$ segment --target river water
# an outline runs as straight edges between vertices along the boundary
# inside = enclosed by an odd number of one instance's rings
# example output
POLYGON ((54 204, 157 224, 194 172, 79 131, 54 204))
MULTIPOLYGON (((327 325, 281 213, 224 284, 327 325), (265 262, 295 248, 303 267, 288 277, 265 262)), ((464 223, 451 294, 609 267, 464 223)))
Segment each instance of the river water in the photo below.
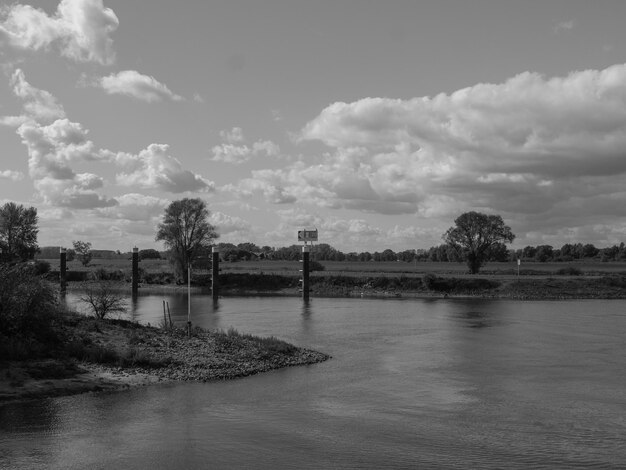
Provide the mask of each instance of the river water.
MULTIPOLYGON (((626 340, 626 303, 622 301, 591 301, 531 302, 439 299, 431 300, 312 299, 307 306, 298 298, 225 298, 214 304, 209 296, 195 295, 192 302, 192 323, 211 328, 228 328, 259 335, 273 335, 302 346, 329 353, 334 357, 326 363, 280 370, 229 382, 164 384, 126 391, 55 398, 0 406, 0 468, 117 468, 132 469, 155 468, 626 468, 626 340)), ((168 300, 174 321, 185 323, 187 314, 186 296, 150 296, 136 298, 130 316, 145 323, 158 324, 162 316, 162 300, 168 300)))

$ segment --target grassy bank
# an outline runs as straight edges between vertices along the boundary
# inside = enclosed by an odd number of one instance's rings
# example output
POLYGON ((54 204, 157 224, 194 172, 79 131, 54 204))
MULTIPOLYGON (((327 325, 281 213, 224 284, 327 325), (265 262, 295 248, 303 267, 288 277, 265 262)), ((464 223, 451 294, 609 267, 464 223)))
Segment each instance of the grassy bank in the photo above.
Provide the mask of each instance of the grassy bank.
POLYGON ((56 293, 53 286, 34 274, 30 266, 4 266, 0 267, 0 401, 71 394, 89 391, 108 390, 163 381, 207 381, 237 378, 283 367, 317 363, 330 358, 325 354, 297 347, 276 338, 261 338, 231 330, 224 332, 195 328, 188 339, 186 331, 173 327, 154 328, 125 320, 113 319, 97 319, 62 310, 56 302, 56 293))

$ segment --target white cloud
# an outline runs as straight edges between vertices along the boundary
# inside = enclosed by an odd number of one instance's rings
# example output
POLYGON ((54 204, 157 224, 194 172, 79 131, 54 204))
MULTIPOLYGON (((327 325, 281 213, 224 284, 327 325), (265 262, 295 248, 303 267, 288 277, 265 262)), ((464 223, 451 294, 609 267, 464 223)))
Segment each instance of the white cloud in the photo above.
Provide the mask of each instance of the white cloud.
MULTIPOLYGON (((122 152, 116 153, 96 147, 88 137, 88 132, 80 123, 72 122, 66 118, 56 120, 47 126, 27 117, 17 129, 17 133, 28 149, 29 161, 29 173, 39 194, 45 202, 54 205, 81 208, 99 208, 117 205, 118 201, 98 194, 97 190, 104 188, 104 179, 92 173, 78 173, 74 170, 75 164, 95 162, 105 165, 113 163, 122 170, 116 176, 118 184, 148 189, 163 190, 176 193, 188 191, 209 191, 214 189, 214 184, 198 175, 182 168, 180 161, 168 154, 169 146, 152 144, 136 155, 122 152)), ((43 110, 56 110, 63 115, 60 105, 55 107, 56 99, 48 93, 31 87, 25 80, 22 72, 18 70, 14 76, 14 93, 25 101, 25 107, 37 110, 38 117, 52 117, 56 113, 43 110)))
MULTIPOLYGON (((275 171, 255 174, 257 187, 274 186, 304 202, 312 196, 329 207, 347 207, 383 213, 414 212, 432 217, 449 217, 468 209, 503 212, 515 218, 543 217, 566 207, 574 209, 574 198, 619 195, 626 175, 626 65, 616 65, 603 70, 574 72, 565 77, 546 78, 535 73, 522 73, 500 84, 480 84, 451 93, 405 100, 369 98, 351 103, 335 103, 325 109, 302 130, 301 139, 322 141, 334 149, 320 164, 307 166, 300 163, 275 171)), ((614 198, 608 198, 605 209, 616 214, 618 208, 614 198)))
POLYGON ((0 33, 14 47, 33 50, 47 49, 54 45, 58 47, 62 55, 79 62, 95 62, 105 65, 113 63, 115 57, 110 36, 117 28, 119 24, 118 18, 112 10, 104 7, 102 0, 63 0, 59 3, 56 13, 50 16, 40 9, 36 9, 29 5, 16 4, 2 7, 0 11, 0 33))
POLYGON ((575 24, 573 20, 569 20, 565 21, 561 21, 557 23, 554 27, 554 32, 558 34, 559 33, 563 31, 571 30, 574 28, 575 24))
POLYGON ((126 70, 102 78, 97 81, 98 85, 104 89, 109 94, 119 94, 128 96, 148 102, 158 102, 167 99, 175 101, 183 100, 182 97, 174 93, 165 85, 161 83, 151 76, 144 75, 132 70, 126 70))
POLYGON ((150 221, 154 222, 153 227, 158 223, 158 219, 163 215, 164 210, 170 202, 166 199, 156 197, 137 193, 128 193, 116 198, 118 205, 101 209, 97 212, 103 217, 115 220, 124 220, 135 221, 144 223, 150 221))
POLYGON ((220 130, 219 134, 223 141, 230 144, 239 143, 245 141, 241 127, 233 127, 230 131, 224 130, 220 130))
POLYGON ((6 116, 0 117, 0 125, 14 128, 18 127, 29 120, 28 116, 23 115, 19 116, 6 116))
POLYGON ((63 107, 53 95, 46 91, 35 88, 26 81, 23 71, 20 69, 16 69, 11 78, 11 84, 15 95, 24 101, 23 107, 27 115, 40 122, 49 122, 66 117, 63 107))
POLYGON ((215 211, 210 213, 209 222, 216 227, 217 232, 221 235, 227 235, 239 237, 239 239, 249 236, 252 229, 251 224, 245 220, 238 217, 228 215, 219 211, 215 211))
POLYGON ((95 191, 103 187, 103 179, 97 175, 90 173, 76 173, 72 167, 72 163, 92 161, 103 159, 100 152, 94 148, 93 143, 87 139, 87 132, 83 130, 81 126, 66 119, 60 119, 47 126, 42 126, 32 121, 23 124, 16 130, 27 149, 29 157, 29 173, 39 194, 47 204, 75 208, 90 208, 111 206, 116 204, 115 200, 100 195, 95 191))
POLYGON ((245 163, 255 157, 264 155, 268 157, 276 157, 280 155, 280 147, 272 141, 266 140, 259 140, 253 143, 251 148, 243 143, 246 140, 240 127, 234 127, 231 131, 220 130, 220 137, 225 142, 212 148, 213 156, 211 160, 235 164, 245 163))
POLYGON ((13 181, 20 181, 24 179, 24 175, 23 173, 19 171, 9 170, 0 170, 0 179, 5 179, 13 181))
POLYGON ((205 179, 199 175, 183 169, 179 160, 168 154, 170 146, 163 144, 151 144, 137 155, 126 153, 119 153, 113 156, 116 163, 124 171, 116 175, 117 184, 147 189, 158 189, 174 193, 179 193, 187 191, 213 191, 214 183, 205 179))

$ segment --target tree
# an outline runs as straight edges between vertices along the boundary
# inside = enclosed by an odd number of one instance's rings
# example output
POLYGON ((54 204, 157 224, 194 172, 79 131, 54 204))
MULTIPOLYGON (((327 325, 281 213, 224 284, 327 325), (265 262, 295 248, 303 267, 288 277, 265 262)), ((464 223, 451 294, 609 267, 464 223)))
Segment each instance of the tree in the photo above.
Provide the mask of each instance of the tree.
POLYGON ((511 231, 510 227, 506 226, 500 215, 488 215, 472 211, 460 215, 455 221, 455 226, 448 229, 443 236, 444 241, 453 248, 466 262, 471 273, 475 274, 479 272, 481 266, 487 261, 490 250, 499 243, 509 243, 513 241, 515 236, 511 231))
POLYGON ((138 251, 138 256, 140 260, 151 259, 161 259, 160 253, 157 250, 153 249, 143 249, 138 251))
POLYGON ((537 247, 535 255, 535 260, 539 262, 545 262, 552 259, 554 254, 553 246, 549 245, 541 245, 537 247))
POLYGON ((89 284, 85 289, 84 293, 80 298, 81 301, 87 303, 91 309, 95 317, 100 320, 105 318, 109 313, 126 311, 124 296, 116 292, 107 283, 100 283, 95 286, 89 284))
POLYGON ((33 207, 26 208, 13 202, 9 202, 0 207, 0 248, 2 248, 2 259, 6 259, 11 260, 16 258, 21 260, 32 259, 38 250, 37 239, 38 230, 37 225, 38 221, 37 210, 33 207))
POLYGON ((93 255, 91 251, 91 246, 92 246, 90 242, 77 241, 73 241, 73 248, 76 254, 81 262, 83 266, 88 266, 91 260, 93 255))
POLYGON ((208 251, 209 247, 218 236, 214 228, 208 221, 210 214, 204 202, 198 198, 187 198, 172 202, 166 209, 162 222, 158 226, 155 241, 163 241, 170 254, 170 260, 174 266, 176 273, 183 281, 187 283, 187 267, 194 257, 204 251, 208 251))

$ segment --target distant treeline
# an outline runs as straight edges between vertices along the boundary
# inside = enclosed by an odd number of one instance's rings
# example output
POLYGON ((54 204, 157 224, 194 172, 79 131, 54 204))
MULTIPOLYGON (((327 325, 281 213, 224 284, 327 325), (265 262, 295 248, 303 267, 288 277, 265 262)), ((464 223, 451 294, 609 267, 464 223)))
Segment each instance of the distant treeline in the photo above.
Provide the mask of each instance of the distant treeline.
MULTIPOLYGON (((604 261, 613 261, 626 260, 626 247, 624 243, 606 248, 597 248, 592 244, 575 243, 577 244, 566 244, 557 249, 549 245, 527 246, 523 249, 509 250, 503 243, 494 247, 489 254, 488 260, 504 262, 518 260, 545 262, 567 262, 584 259, 598 259, 604 261)), ((390 249, 372 252, 353 252, 345 253, 332 247, 330 244, 315 244, 311 250, 311 258, 318 261, 396 261, 407 262, 422 261, 445 262, 459 262, 463 261, 461 257, 451 246, 444 244, 427 249, 407 250, 396 252, 390 249)), ((268 246, 260 247, 251 243, 242 243, 238 245, 226 243, 219 244, 221 259, 228 261, 234 261, 258 259, 291 260, 301 260, 302 245, 292 245, 287 247, 273 248, 268 246)))
MULTIPOLYGON (((568 262, 585 259, 595 259, 605 261, 626 261, 626 247, 623 242, 606 248, 597 248, 592 244, 565 244, 559 248, 548 245, 529 246, 516 250, 510 250, 503 244, 495 247, 489 254, 489 261, 505 262, 520 259, 525 261, 548 262, 568 262)), ((462 262, 461 257, 451 246, 444 244, 427 249, 407 250, 396 252, 390 249, 372 252, 353 252, 345 253, 332 247, 330 244, 314 244, 311 250, 311 259, 318 261, 354 261, 359 262, 382 261, 392 261, 411 262, 420 261, 443 262, 462 262)), ((278 248, 267 246, 260 247, 251 242, 237 244, 223 243, 218 244, 221 260, 234 262, 262 259, 298 261, 302 256, 302 245, 294 245, 278 248)), ((93 258, 118 259, 129 259, 132 253, 109 250, 92 250, 93 258)), ((151 249, 138 250, 140 259, 167 259, 167 253, 151 249)), ((42 247, 37 257, 41 259, 54 259, 59 257, 59 247, 42 247)))

